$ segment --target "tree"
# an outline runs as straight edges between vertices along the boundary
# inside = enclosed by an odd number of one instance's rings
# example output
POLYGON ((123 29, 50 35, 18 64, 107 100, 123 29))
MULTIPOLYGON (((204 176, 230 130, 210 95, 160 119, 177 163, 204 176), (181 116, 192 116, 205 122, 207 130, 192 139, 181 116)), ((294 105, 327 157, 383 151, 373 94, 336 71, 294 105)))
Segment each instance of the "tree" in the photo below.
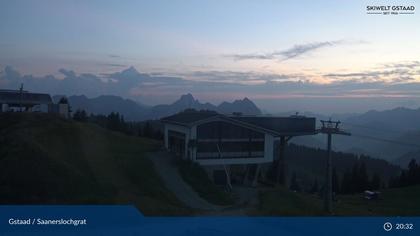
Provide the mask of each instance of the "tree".
POLYGON ((295 172, 293 172, 292 178, 291 180, 290 189, 294 191, 300 192, 300 190, 301 190, 297 180, 297 177, 295 172))
POLYGON ((333 168, 332 175, 332 190, 334 193, 338 193, 340 189, 339 188, 339 182, 336 170, 336 168, 333 168))
POLYGON ((312 193, 317 193, 319 190, 318 181, 316 178, 310 190, 310 193, 314 194, 312 193))
MULTIPOLYGON (((353 166, 351 171, 347 170, 344 172, 341 184, 341 189, 339 189, 339 192, 345 194, 362 192, 370 187, 369 177, 368 176, 365 164, 363 161, 361 163, 357 162, 355 162, 353 166)), ((335 178, 337 177, 333 177, 333 179, 335 178)), ((338 180, 336 180, 337 182, 338 184, 338 180)), ((380 185, 380 180, 379 183, 380 185)))
POLYGON ((152 137, 152 132, 153 134, 152 128, 150 122, 146 122, 145 126, 144 124, 143 132, 143 136, 146 137, 152 137))
POLYGON ((60 98, 58 104, 69 104, 68 99, 67 98, 63 96, 63 97, 60 98))
POLYGON ((373 190, 377 190, 381 188, 381 180, 380 176, 376 173, 375 173, 372 178, 372 179, 370 183, 370 188, 373 190))
POLYGON ((412 185, 420 184, 420 166, 417 164, 415 159, 412 159, 408 165, 408 170, 402 170, 400 176, 396 178, 391 178, 389 186, 392 187, 404 187, 412 185))
POLYGON ((358 184, 357 188, 358 192, 361 192, 366 190, 369 186, 369 178, 366 169, 365 163, 363 161, 359 167, 357 179, 358 179, 358 184))
POLYGON ((399 180, 399 187, 405 187, 409 185, 408 179, 407 176, 406 171, 403 170, 401 173, 399 180))
POLYGON ((399 177, 391 177, 388 182, 388 187, 391 188, 395 188, 399 187, 399 177))
POLYGON ((359 181, 358 174, 359 166, 358 162, 354 162, 356 163, 354 164, 351 173, 351 179, 348 187, 349 189, 349 193, 354 193, 359 191, 358 185, 359 187, 359 181))
POLYGON ((419 167, 417 164, 415 159, 412 159, 409 164, 408 167, 407 180, 407 184, 410 185, 414 185, 419 183, 417 177, 418 177, 419 167))
POLYGON ((85 110, 81 110, 79 109, 74 113, 73 118, 75 120, 81 122, 86 122, 88 119, 87 115, 85 110))
POLYGON ((352 173, 348 169, 344 172, 341 184, 340 193, 346 194, 351 193, 353 192, 352 187, 352 173))

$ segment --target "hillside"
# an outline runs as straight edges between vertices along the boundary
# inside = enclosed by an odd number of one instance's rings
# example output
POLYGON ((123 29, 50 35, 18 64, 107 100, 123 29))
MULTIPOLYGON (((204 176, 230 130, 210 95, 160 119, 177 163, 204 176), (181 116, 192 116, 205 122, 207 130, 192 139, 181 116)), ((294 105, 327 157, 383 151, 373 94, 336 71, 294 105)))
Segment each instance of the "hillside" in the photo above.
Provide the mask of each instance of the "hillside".
POLYGON ((409 152, 394 160, 394 163, 401 166, 401 167, 406 168, 411 160, 414 159, 418 162, 416 163, 420 163, 420 150, 415 150, 417 151, 409 152))
MULTIPOLYGON (((401 107, 393 109, 381 111, 372 110, 361 114, 352 114, 348 116, 332 115, 333 120, 342 120, 341 127, 352 134, 351 136, 338 136, 334 137, 332 145, 334 150, 361 154, 365 154, 397 163, 399 163, 398 158, 410 152, 417 151, 420 147, 418 144, 420 140, 420 124, 418 121, 420 118, 420 109, 412 109, 401 107)), ((307 137, 298 137, 291 140, 298 144, 307 146, 324 148, 326 145, 326 138, 322 135, 307 137)), ((307 114, 322 119, 328 119, 330 118, 317 114, 307 114)))
POLYGON ((372 110, 360 115, 350 117, 344 121, 353 124, 360 125, 364 125, 368 126, 372 128, 388 130, 396 130, 405 131, 418 130, 420 129, 420 125, 418 121, 420 120, 420 109, 413 109, 401 107, 398 107, 390 110, 378 111, 372 110))
MULTIPOLYGON (((84 110, 94 114, 102 114, 106 115, 112 112, 118 112, 124 115, 124 119, 132 121, 142 119, 148 111, 146 107, 129 99, 124 99, 118 96, 104 95, 98 97, 92 98, 88 98, 83 95, 79 96, 71 96, 68 98, 71 106, 74 111, 78 109, 84 110)), ((53 99, 57 101, 56 97, 59 97, 55 95, 53 99)))
POLYGON ((336 140, 337 147, 341 150, 347 150, 353 147, 363 150, 370 155, 392 161, 407 153, 420 149, 416 145, 420 139, 420 126, 419 122, 420 116, 420 109, 412 109, 401 107, 390 109, 391 110, 377 111, 373 110, 359 115, 350 117, 343 121, 343 127, 352 132, 352 137, 338 137, 336 140), (390 140, 390 143, 379 140, 384 139, 390 140))
MULTIPOLYGON (((420 186, 413 186, 409 187, 382 190, 381 199, 369 201, 363 198, 363 194, 345 195, 337 195, 337 201, 333 203, 333 209, 334 215, 343 216, 420 216, 420 201, 418 201, 420 194, 420 186)), ((297 193, 286 190, 283 188, 260 191, 260 207, 254 212, 250 212, 251 215, 266 216, 320 216, 325 215, 323 208, 323 201, 318 195, 302 193, 297 193)))
POLYGON ((164 185, 154 169, 153 163, 145 157, 144 153, 155 149, 159 144, 151 140, 127 136, 106 130, 94 125, 74 122, 43 114, 25 114, 12 113, 0 115, 0 197, 0 204, 135 204, 144 214, 155 215, 187 214, 191 211, 186 209, 164 185))
MULTIPOLYGON (((307 190, 310 189, 315 180, 322 184, 325 174, 326 153, 325 148, 321 149, 307 147, 293 144, 289 144, 285 150, 285 158, 287 165, 288 179, 290 180, 293 173, 296 173, 298 181, 302 188, 307 190)), ((371 177, 375 174, 379 175, 383 183, 386 184, 391 177, 399 176, 401 170, 399 166, 393 164, 381 159, 372 158, 367 156, 360 156, 350 153, 337 152, 333 151, 331 155, 333 168, 335 167, 340 183, 345 172, 351 170, 356 163, 365 163, 367 174, 371 177)), ((278 155, 278 149, 276 149, 273 155, 278 155)))

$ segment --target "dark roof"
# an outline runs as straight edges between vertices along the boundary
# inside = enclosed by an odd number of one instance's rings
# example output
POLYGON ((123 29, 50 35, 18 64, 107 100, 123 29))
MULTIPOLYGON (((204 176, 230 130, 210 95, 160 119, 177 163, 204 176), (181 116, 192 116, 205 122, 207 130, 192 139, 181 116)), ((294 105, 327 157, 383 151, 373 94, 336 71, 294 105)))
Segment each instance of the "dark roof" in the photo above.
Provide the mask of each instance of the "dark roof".
POLYGON ((11 90, 0 90, 0 103, 6 103, 12 105, 16 105, 21 103, 24 105, 48 104, 49 104, 53 103, 52 102, 51 96, 49 94, 35 93, 30 93, 25 91, 21 93, 19 92, 21 91, 11 90))
POLYGON ((298 133, 306 132, 310 133, 315 131, 316 127, 316 119, 309 117, 274 117, 252 116, 230 116, 231 119, 240 121, 260 127, 265 129, 274 131, 277 133, 289 133, 300 132, 298 133))
POLYGON ((171 116, 165 117, 161 119, 163 122, 176 123, 185 125, 189 125, 195 122, 206 119, 212 117, 213 117, 221 115, 215 112, 205 111, 184 111, 171 116))
POLYGON ((316 119, 309 117, 275 117, 253 116, 227 116, 213 112, 182 112, 177 114, 160 119, 166 123, 172 123, 185 126, 190 126, 199 121, 215 117, 228 120, 232 122, 237 122, 239 125, 251 127, 273 133, 279 135, 293 135, 314 134, 316 131, 316 119))

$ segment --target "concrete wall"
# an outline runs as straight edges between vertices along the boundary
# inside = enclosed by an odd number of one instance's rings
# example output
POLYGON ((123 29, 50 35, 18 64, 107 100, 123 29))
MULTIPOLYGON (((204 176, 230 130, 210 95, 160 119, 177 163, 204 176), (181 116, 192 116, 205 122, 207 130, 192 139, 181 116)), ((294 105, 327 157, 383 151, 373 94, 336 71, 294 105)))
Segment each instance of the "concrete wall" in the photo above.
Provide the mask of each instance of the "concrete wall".
POLYGON ((58 104, 58 111, 59 115, 65 118, 70 118, 69 107, 69 105, 67 104, 58 104))
POLYGON ((2 110, 0 111, 4 112, 8 112, 9 110, 9 105, 7 104, 2 104, 1 108, 2 110))
POLYGON ((49 108, 48 104, 41 104, 40 107, 40 112, 47 113, 49 112, 49 108))
POLYGON ((188 143, 191 138, 191 130, 187 127, 176 125, 165 123, 164 128, 164 140, 165 148, 168 149, 169 149, 169 145, 168 134, 169 130, 175 131, 177 132, 184 133, 186 142, 185 143, 185 152, 183 156, 183 158, 188 159, 186 158, 191 159, 191 157, 188 157, 188 143))

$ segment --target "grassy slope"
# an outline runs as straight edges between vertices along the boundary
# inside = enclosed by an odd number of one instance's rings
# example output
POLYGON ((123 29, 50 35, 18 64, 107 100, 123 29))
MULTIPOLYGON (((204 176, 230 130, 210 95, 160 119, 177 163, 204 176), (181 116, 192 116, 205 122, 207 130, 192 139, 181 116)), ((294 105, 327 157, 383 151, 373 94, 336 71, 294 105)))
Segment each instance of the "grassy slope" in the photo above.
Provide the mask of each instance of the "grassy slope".
MULTIPOLYGON (((333 204, 335 215, 350 216, 420 216, 420 186, 412 186, 410 187, 384 190, 382 193, 382 199, 375 201, 370 201, 363 199, 363 194, 347 195, 338 195, 338 201, 333 204)), ((299 193, 295 193, 281 188, 274 190, 268 190, 260 192, 260 207, 256 212, 252 212, 253 215, 275 215, 298 216, 311 216, 324 215, 322 208, 323 204, 322 199, 314 195, 299 193)))
POLYGON ((68 121, 45 115, 11 114, 1 114, 0 119, 0 197, 0 204, 83 204, 87 203, 100 204, 134 204, 146 214, 186 214, 190 213, 163 184, 153 167, 153 163, 144 156, 145 152, 154 150, 159 144, 152 140, 128 136, 106 130, 91 124, 85 124, 68 121))
POLYGON ((189 184, 201 197, 211 203, 218 205, 228 205, 233 204, 233 198, 229 194, 225 192, 214 184, 209 178, 205 170, 201 168, 198 164, 187 161, 181 161, 181 160, 177 162, 178 170, 185 182, 189 184))
POLYGON ((280 188, 273 189, 269 189, 260 191, 260 206, 258 210, 254 212, 251 212, 251 215, 260 215, 269 216, 273 215, 292 216, 315 215, 322 215, 322 209, 319 200, 314 197, 307 195, 292 192, 284 188, 280 188))
POLYGON ((420 185, 407 187, 383 190, 382 193, 382 199, 375 201, 367 201, 361 198, 360 195, 345 195, 341 197, 342 201, 336 204, 338 214, 365 215, 382 215, 389 216, 393 215, 404 216, 420 216, 420 185))

